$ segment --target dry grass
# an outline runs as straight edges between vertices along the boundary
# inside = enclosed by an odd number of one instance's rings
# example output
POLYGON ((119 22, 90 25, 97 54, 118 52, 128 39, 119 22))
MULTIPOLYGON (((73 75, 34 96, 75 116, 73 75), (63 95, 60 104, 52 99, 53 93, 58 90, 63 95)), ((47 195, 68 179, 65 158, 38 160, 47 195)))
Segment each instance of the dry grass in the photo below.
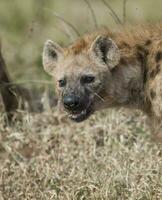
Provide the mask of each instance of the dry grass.
POLYGON ((75 124, 67 120, 65 116, 61 116, 55 111, 33 116, 26 113, 19 113, 22 119, 21 121, 17 121, 13 127, 5 127, 4 122, 4 117, 1 115, 0 148, 0 193, 1 199, 7 200, 32 199, 40 199, 44 200, 48 199, 65 200, 96 200, 162 200, 162 165, 161 148, 150 140, 150 134, 145 123, 145 117, 137 111, 133 114, 125 110, 109 110, 97 114, 87 121, 80 124, 75 124))

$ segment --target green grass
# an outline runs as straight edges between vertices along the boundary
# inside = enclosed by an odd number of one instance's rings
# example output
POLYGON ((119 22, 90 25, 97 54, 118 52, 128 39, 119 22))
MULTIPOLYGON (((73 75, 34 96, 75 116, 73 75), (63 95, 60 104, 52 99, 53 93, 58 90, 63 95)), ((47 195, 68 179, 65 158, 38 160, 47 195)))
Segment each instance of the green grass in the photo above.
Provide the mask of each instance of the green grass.
MULTIPOLYGON (((25 112, 19 111, 16 117, 14 126, 9 127, 4 124, 4 114, 0 113, 0 200, 25 200, 31 199, 46 200, 52 199, 61 200, 162 200, 162 149, 151 138, 151 134, 149 128, 146 124, 146 117, 137 111, 130 111, 122 109, 118 110, 108 110, 98 113, 85 122, 80 124, 75 124, 69 121, 54 108, 54 111, 48 110, 41 114, 37 114, 33 115, 25 112)), ((94 24, 90 13, 84 1, 68 0, 1 0, 0 5, 0 34, 2 42, 3 51, 9 72, 14 82, 18 82, 27 87, 37 87, 46 88, 45 80, 51 80, 51 78, 44 73, 41 60, 43 44, 47 39, 52 39, 62 44, 69 44, 73 39, 66 34, 70 29, 66 26, 52 14, 55 11, 75 26, 81 34, 89 30, 94 30, 94 24)), ((150 21, 154 23, 160 20, 162 16, 161 8, 162 4, 162 0, 135 0, 137 1, 128 0, 127 7, 127 23, 145 23, 150 21)), ((105 24, 111 28, 118 28, 105 6, 98 0, 90 0, 95 12, 99 26, 105 24)), ((122 20, 122 1, 118 0, 111 0, 109 2, 117 13, 122 20)), ((75 33, 71 30, 71 35, 75 38, 75 33)))

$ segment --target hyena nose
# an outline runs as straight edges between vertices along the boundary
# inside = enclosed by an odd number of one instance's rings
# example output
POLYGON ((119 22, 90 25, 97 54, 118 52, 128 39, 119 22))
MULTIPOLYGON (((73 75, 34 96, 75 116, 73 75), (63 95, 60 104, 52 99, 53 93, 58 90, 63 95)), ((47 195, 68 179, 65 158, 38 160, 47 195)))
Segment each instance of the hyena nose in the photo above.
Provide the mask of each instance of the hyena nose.
POLYGON ((78 108, 79 104, 80 104, 79 97, 78 97, 74 95, 66 95, 68 96, 64 96, 63 101, 65 108, 69 109, 74 110, 77 108, 78 108))

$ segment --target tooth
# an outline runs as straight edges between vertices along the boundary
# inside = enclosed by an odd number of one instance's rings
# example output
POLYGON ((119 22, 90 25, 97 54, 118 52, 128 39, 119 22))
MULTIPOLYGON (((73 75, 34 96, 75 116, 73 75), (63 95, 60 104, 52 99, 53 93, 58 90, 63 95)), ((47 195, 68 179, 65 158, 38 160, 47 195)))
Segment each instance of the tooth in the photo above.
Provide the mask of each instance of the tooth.
POLYGON ((86 110, 84 110, 80 113, 82 114, 86 114, 86 110))

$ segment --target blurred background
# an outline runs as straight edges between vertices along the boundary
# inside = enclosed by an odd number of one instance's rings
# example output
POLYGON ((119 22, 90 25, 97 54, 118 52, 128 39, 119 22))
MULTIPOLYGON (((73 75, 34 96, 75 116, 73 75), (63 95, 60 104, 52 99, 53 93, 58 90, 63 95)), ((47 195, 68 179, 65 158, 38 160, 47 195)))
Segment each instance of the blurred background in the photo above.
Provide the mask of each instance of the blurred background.
MULTIPOLYGON (((42 61, 41 57, 43 45, 46 39, 51 39, 62 44, 67 44, 74 40, 76 35, 74 31, 55 15, 57 14, 75 26, 81 35, 86 32, 94 30, 94 23, 88 4, 83 0, 10 0, 0 0, 0 36, 3 48, 3 52, 9 72, 13 80, 27 86, 33 86, 33 84, 38 87, 42 87, 44 80, 51 80, 51 78, 44 73, 42 66, 42 61), (32 83, 33 80, 38 83, 32 83)), ((131 23, 158 22, 162 16, 161 7, 162 9, 162 0, 127 0, 126 7, 127 14, 126 19, 127 23, 131 23)), ((114 28, 117 26, 108 9, 101 0, 89 0, 97 19, 98 26, 105 25, 114 28)), ((106 0, 108 2, 117 14, 120 19, 123 20, 123 0, 106 0)))

